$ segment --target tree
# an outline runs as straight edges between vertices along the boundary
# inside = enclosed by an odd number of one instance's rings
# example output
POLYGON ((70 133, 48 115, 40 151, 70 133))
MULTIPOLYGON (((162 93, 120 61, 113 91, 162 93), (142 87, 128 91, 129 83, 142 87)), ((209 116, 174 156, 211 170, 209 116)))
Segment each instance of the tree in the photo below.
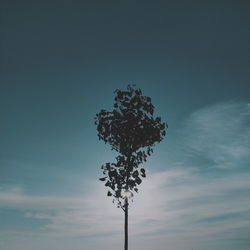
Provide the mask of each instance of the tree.
POLYGON ((154 111, 154 107, 151 102, 151 97, 143 96, 140 89, 136 89, 134 85, 128 85, 126 91, 116 90, 113 108, 115 108, 110 112, 102 109, 95 117, 95 123, 97 127, 98 135, 99 139, 111 145, 112 149, 118 152, 115 163, 106 163, 101 167, 103 171, 104 176, 99 180, 105 182, 105 186, 109 188, 106 196, 113 196, 113 202, 117 200, 117 206, 123 210, 125 214, 125 223, 124 228, 125 238, 124 249, 128 250, 128 215, 129 199, 133 197, 134 192, 138 192, 138 186, 146 176, 146 172, 144 168, 140 168, 139 165, 146 161, 147 157, 153 153, 153 146, 162 140, 166 133, 167 124, 161 121, 160 117, 153 118, 154 111))

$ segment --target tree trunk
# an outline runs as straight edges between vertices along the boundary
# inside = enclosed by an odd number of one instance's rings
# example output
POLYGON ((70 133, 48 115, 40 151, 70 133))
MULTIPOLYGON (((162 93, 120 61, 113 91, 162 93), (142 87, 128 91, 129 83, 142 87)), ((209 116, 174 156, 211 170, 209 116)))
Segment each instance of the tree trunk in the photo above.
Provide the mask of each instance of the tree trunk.
POLYGON ((125 198, 125 222, 124 226, 125 224, 124 229, 125 237, 124 246, 124 250, 128 250, 128 198, 125 198))

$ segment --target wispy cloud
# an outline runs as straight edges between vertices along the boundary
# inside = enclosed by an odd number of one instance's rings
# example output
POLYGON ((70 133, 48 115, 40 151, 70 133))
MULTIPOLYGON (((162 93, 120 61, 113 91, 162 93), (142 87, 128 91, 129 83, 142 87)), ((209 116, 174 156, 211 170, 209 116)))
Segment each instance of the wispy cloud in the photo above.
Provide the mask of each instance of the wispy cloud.
MULTIPOLYGON (((242 103, 232 103, 223 103, 198 110, 189 116, 185 123, 185 128, 183 132, 183 139, 179 142, 187 151, 172 163, 177 167, 156 173, 150 173, 142 184, 129 213, 130 221, 130 233, 135 249, 153 249, 156 240, 160 250, 164 250, 167 243, 170 249, 182 249, 195 246, 201 246, 206 242, 214 245, 213 249, 224 241, 238 241, 247 242, 250 229, 250 201, 249 197, 250 187, 250 162, 248 154, 250 148, 249 105, 242 103), (209 170, 217 169, 221 171, 219 175, 209 175, 209 170), (141 239, 144 243, 140 246, 135 239, 141 239)), ((7 190, 0 190, 0 207, 17 209, 23 211, 23 217, 38 220, 46 219, 47 223, 42 226, 40 234, 44 237, 88 237, 92 239, 92 247, 97 245, 96 240, 104 242, 111 240, 116 247, 123 231, 123 213, 112 204, 111 200, 106 197, 102 183, 95 182, 89 188, 90 192, 88 195, 71 197, 32 196, 28 195, 20 187, 7 190)))
POLYGON ((229 102, 225 103, 222 103, 204 108, 192 113, 184 123, 183 136, 183 144, 187 154, 189 154, 190 158, 196 162, 201 159, 203 162, 202 166, 209 164, 209 167, 228 169, 236 167, 237 168, 245 167, 249 162, 250 140, 250 105, 246 103, 229 102))

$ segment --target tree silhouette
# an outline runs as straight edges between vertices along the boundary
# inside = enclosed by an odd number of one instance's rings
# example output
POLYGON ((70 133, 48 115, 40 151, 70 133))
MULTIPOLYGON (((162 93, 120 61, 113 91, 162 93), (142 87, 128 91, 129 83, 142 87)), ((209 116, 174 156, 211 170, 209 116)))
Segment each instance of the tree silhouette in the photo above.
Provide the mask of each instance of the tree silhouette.
POLYGON ((105 186, 109 188, 106 196, 113 196, 113 202, 117 200, 117 206, 123 210, 125 214, 125 223, 124 228, 125 238, 124 249, 128 250, 128 215, 129 199, 133 197, 134 192, 138 192, 138 186, 146 176, 145 169, 138 166, 146 161, 147 157, 153 153, 153 147, 156 142, 160 142, 166 134, 165 129, 168 125, 162 122, 160 117, 153 118, 154 111, 154 107, 151 102, 151 97, 143 96, 140 89, 136 89, 134 85, 128 85, 126 91, 116 90, 113 108, 115 108, 110 112, 102 109, 95 117, 95 123, 97 126, 98 135, 99 139, 111 145, 112 149, 118 152, 115 163, 106 163, 101 167, 103 171, 104 177, 100 178, 101 181, 105 182, 105 186))

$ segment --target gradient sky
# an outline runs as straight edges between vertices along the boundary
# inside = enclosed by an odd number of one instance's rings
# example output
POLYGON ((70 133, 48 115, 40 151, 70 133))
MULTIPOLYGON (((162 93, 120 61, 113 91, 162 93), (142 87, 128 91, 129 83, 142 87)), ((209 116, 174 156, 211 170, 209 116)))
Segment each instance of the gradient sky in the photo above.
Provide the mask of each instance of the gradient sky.
POLYGON ((250 250, 250 158, 250 95, 249 72, 249 2, 244 0, 232 1, 134 1, 62 1, 32 1, 2 0, 0 4, 0 142, 0 250, 112 250, 123 249, 123 212, 115 207, 106 195, 106 190, 98 179, 102 174, 100 165, 115 158, 109 146, 98 140, 93 118, 101 108, 111 109, 113 101, 113 91, 118 88, 124 89, 128 83, 133 83, 140 87, 145 95, 151 96, 157 114, 169 124, 167 138, 155 147, 154 155, 149 157, 145 167, 148 173, 146 180, 141 185, 129 212, 129 245, 131 250, 250 250))

